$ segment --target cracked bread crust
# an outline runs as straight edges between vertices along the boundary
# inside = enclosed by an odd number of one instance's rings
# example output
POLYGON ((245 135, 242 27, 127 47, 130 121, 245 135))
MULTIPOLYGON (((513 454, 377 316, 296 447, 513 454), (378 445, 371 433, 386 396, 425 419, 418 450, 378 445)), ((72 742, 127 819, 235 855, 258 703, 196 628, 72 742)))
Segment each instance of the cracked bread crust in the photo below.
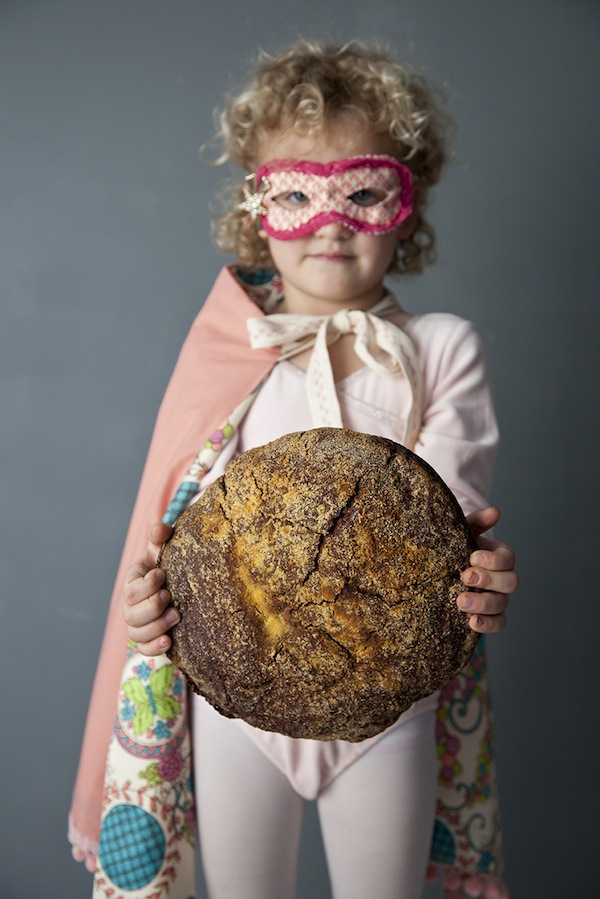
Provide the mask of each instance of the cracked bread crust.
POLYGON ((191 686, 225 716, 241 718, 256 727, 294 737, 357 742, 385 730, 416 700, 431 694, 463 669, 478 639, 454 601, 463 588, 460 576, 476 544, 456 499, 437 474, 412 452, 390 440, 342 429, 321 428, 287 435, 230 461, 224 473, 177 521, 173 537, 161 550, 159 562, 181 620, 172 630, 171 661, 185 674, 191 686))

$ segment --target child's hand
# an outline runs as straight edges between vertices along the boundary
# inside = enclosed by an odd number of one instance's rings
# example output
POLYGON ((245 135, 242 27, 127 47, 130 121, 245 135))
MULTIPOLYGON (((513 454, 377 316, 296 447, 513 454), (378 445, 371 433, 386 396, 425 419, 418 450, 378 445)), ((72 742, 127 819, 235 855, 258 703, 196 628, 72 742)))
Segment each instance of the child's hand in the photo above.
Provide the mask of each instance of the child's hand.
POLYGON ((179 614, 173 607, 168 608, 170 601, 170 595, 166 589, 161 589, 164 583, 165 575, 162 569, 156 567, 156 562, 161 545, 172 536, 173 530, 170 525, 159 523, 152 526, 149 532, 149 542, 144 556, 127 570, 124 585, 124 609, 123 613, 130 637, 137 645, 138 650, 144 655, 149 656, 161 655, 170 647, 171 641, 167 633, 172 626, 179 621, 179 614))
POLYGON ((518 574, 514 571, 515 559, 513 551, 507 544, 485 538, 481 535, 494 526, 500 518, 500 511, 495 508, 487 508, 471 513, 467 518, 479 548, 470 557, 471 567, 462 572, 462 581, 469 587, 476 587, 485 591, 481 593, 462 592, 457 598, 458 607, 471 613, 469 623, 471 628, 480 633, 491 633, 501 631, 506 625, 506 610, 509 600, 509 595, 517 589, 519 582, 518 574))

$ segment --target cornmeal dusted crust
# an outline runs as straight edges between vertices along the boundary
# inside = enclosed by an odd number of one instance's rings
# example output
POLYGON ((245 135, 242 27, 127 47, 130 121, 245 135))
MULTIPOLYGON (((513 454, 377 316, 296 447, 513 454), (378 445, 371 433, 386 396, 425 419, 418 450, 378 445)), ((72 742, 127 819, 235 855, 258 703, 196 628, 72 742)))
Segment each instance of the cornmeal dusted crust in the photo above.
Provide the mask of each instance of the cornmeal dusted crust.
POLYGON ((456 499, 433 469, 411 452, 389 440, 342 429, 323 428, 288 435, 230 461, 224 473, 177 521, 172 539, 163 546, 159 560, 181 621, 172 631, 171 661, 186 675, 192 687, 226 716, 240 718, 257 727, 295 737, 359 741, 386 728, 416 700, 432 693, 458 673, 470 656, 478 639, 454 601, 463 588, 459 573, 466 567, 475 542, 456 499))

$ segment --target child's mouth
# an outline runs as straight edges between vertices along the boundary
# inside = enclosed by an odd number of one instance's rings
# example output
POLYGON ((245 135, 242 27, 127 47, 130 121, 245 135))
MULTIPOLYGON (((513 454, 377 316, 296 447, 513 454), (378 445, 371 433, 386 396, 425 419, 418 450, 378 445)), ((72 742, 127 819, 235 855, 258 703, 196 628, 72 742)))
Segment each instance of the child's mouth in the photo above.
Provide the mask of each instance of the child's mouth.
POLYGON ((348 254, 332 252, 333 253, 322 253, 314 254, 313 258, 324 261, 333 263, 340 262, 346 262, 354 258, 348 254))

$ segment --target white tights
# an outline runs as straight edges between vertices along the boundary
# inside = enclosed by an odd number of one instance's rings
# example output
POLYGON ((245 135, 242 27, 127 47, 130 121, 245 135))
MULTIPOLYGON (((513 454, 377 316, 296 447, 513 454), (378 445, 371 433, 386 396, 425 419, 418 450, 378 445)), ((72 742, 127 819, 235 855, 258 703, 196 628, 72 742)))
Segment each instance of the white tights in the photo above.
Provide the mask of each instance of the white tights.
MULTIPOLYGON (((334 899, 417 899, 421 896, 434 818, 437 770, 433 732, 435 713, 431 710, 409 720, 406 724, 386 735, 333 780, 316 799, 334 899)), ((235 723, 214 714, 194 722, 195 770, 201 852, 209 899, 294 899, 296 872, 304 801, 294 790, 285 776, 235 723)))

